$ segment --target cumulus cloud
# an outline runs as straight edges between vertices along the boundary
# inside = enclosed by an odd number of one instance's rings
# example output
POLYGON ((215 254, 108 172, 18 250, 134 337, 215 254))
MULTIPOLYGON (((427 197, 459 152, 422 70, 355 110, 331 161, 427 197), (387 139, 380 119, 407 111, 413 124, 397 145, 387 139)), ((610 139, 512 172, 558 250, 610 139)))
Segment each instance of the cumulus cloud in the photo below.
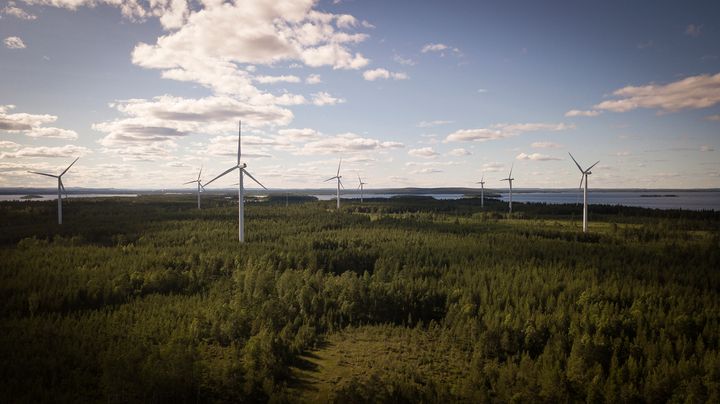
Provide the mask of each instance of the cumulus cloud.
POLYGON ((443 171, 442 169, 427 167, 429 168, 425 168, 417 170, 411 171, 411 174, 431 174, 442 173, 443 171))
POLYGON ((0 148, 4 148, 15 149, 21 147, 19 144, 11 141, 0 141, 0 148))
POLYGON ((299 77, 292 75, 282 75, 280 76, 258 76, 254 77, 254 80, 259 83, 265 84, 288 83, 298 83, 301 81, 299 77))
POLYGON ((711 115, 706 117, 705 119, 711 121, 720 121, 720 114, 714 114, 716 115, 711 115))
POLYGON ((700 151, 703 152, 711 152, 716 150, 712 147, 713 146, 704 145, 700 147, 700 151))
POLYGON ((405 80, 409 78, 406 73, 391 72, 383 68, 378 68, 376 69, 363 71, 363 75, 364 79, 368 81, 374 81, 380 79, 384 79, 405 80))
POLYGON ((415 61, 409 58, 406 58, 396 54, 395 56, 394 54, 393 60, 397 63, 408 66, 413 66, 417 63, 415 61))
POLYGON ((491 162, 483 164, 482 169, 483 172, 498 172, 503 171, 504 167, 505 167, 503 163, 497 162, 491 162))
POLYGON ((481 142, 491 140, 496 140, 516 136, 523 133, 539 131, 544 132, 569 130, 575 126, 562 123, 525 123, 523 124, 498 124, 494 125, 489 128, 463 129, 457 131, 450 134, 446 137, 445 142, 466 141, 477 141, 481 142))
POLYGON ((9 49, 22 49, 26 48, 26 46, 22 39, 16 36, 9 36, 11 37, 6 37, 3 41, 5 47, 9 49))
POLYGON ((445 44, 441 43, 428 43, 422 47, 421 52, 423 53, 427 53, 431 52, 438 53, 442 56, 444 56, 446 52, 450 52, 457 55, 461 55, 462 53, 459 48, 449 46, 445 44))
POLYGON ((317 106, 334 105, 345 102, 345 100, 341 98, 337 98, 333 96, 326 92, 312 93, 312 103, 317 106))
POLYGON ((456 148, 447 153, 448 155, 458 157, 465 156, 473 154, 472 153, 466 149, 462 148, 456 148))
POLYGON ((432 147, 424 147, 422 148, 412 149, 408 151, 408 154, 415 157, 432 158, 433 158, 439 155, 439 153, 435 151, 432 147))
POLYGON ((15 105, 0 105, 0 130, 12 133, 21 133, 27 136, 37 138, 77 139, 78 135, 75 131, 52 127, 43 127, 43 125, 57 121, 57 116, 45 114, 11 113, 11 110, 15 109, 15 105))
MULTIPOLYGON (((253 136, 249 136, 243 135, 243 141, 242 158, 268 158, 272 157, 265 147, 277 144, 275 140, 253 136)), ((237 135, 230 135, 228 136, 217 136, 210 139, 210 142, 206 149, 206 154, 217 156, 222 156, 237 157, 237 135)))
POLYGON ((12 152, 9 152, 0 154, 0 158, 39 157, 50 158, 59 157, 82 156, 92 153, 89 148, 72 145, 66 145, 59 147, 24 147, 12 152))
POLYGON ((521 153, 516 156, 517 161, 518 160, 522 160, 543 161, 547 161, 560 160, 562 159, 556 157, 545 155, 538 153, 527 154, 525 153, 521 153))
POLYGON ((559 148, 564 147, 560 144, 555 143, 551 142, 546 142, 533 142, 530 147, 537 148, 559 148))
POLYGON ((315 141, 311 141, 304 144, 302 148, 298 149, 294 154, 303 155, 314 155, 341 154, 395 149, 404 147, 403 143, 392 141, 384 141, 377 139, 365 138, 353 133, 346 133, 333 136, 327 136, 315 141))
POLYGON ((317 84, 322 83, 322 80, 320 75, 318 74, 311 74, 307 76, 306 81, 305 79, 306 84, 317 84))
POLYGON ((26 20, 35 20, 37 17, 34 15, 27 12, 21 8, 18 7, 14 1, 10 1, 4 9, 2 9, 2 13, 19 19, 26 20))
POLYGON ((424 128, 442 125, 449 124, 453 122, 454 121, 446 120, 435 120, 431 121, 422 121, 417 124, 417 127, 424 128))
POLYGON ((682 110, 708 108, 720 103, 720 73, 713 75, 708 74, 692 76, 667 84, 650 84, 642 86, 627 86, 614 91, 613 96, 618 99, 604 101, 596 105, 589 111, 569 111, 565 116, 595 116, 601 111, 625 112, 640 108, 657 109, 662 112, 676 112, 682 110))
POLYGON ((601 112, 602 111, 592 110, 580 110, 574 109, 568 111, 563 115, 566 117, 591 117, 598 116, 601 112))
POLYGON ((284 139, 290 142, 299 142, 318 139, 321 135, 318 131, 308 128, 303 128, 301 129, 282 129, 278 131, 279 136, 284 139))

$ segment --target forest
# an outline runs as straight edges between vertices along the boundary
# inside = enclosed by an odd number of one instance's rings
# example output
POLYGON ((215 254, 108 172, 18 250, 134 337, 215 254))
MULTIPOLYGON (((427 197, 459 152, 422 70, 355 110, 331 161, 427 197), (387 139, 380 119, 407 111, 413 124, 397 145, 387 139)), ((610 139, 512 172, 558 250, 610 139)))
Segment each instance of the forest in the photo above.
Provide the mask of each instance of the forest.
POLYGON ((470 198, 443 201, 412 197, 344 201, 338 213, 332 201, 277 197, 245 204, 246 244, 237 243, 237 199, 220 195, 203 195, 203 210, 197 210, 194 194, 68 200, 63 206, 64 225, 56 225, 56 202, 0 202, 0 403, 253 402, 460 402, 483 403, 528 402, 659 402, 720 403, 720 213, 591 205, 589 234, 581 233, 581 205, 514 204, 512 216, 501 201, 470 198))

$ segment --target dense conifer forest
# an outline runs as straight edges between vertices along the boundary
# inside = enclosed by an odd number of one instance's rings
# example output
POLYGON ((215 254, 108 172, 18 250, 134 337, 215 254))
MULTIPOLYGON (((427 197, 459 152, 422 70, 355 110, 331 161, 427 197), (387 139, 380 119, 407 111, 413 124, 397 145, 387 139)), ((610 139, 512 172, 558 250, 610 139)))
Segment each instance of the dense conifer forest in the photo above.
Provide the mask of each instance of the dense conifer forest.
POLYGON ((274 199, 246 205, 246 244, 237 244, 237 202, 220 196, 205 197, 203 210, 196 209, 194 195, 104 199, 72 199, 64 205, 64 225, 57 226, 55 202, 0 202, 0 403, 73 402, 282 402, 313 401, 314 393, 334 402, 720 402, 720 213, 712 212, 666 211, 591 205, 590 234, 580 232, 581 206, 572 205, 515 204, 516 213, 508 217, 505 203, 490 201, 483 210, 478 199, 447 201, 407 197, 388 200, 344 201, 341 212, 334 211, 334 202, 274 199), (335 380, 320 387, 303 377, 322 370, 307 366, 312 357, 323 358, 335 380))

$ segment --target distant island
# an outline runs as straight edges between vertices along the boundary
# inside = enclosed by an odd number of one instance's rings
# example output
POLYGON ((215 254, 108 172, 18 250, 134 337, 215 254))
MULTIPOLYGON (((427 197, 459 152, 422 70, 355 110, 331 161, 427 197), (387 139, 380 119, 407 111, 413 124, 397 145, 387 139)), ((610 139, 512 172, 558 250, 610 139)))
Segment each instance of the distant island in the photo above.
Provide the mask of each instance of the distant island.
POLYGON ((29 194, 31 195, 25 195, 19 198, 20 199, 24 200, 35 199, 43 199, 43 196, 34 194, 29 194))
POLYGON ((639 196, 642 197, 677 197, 677 195, 673 194, 643 194, 639 196))

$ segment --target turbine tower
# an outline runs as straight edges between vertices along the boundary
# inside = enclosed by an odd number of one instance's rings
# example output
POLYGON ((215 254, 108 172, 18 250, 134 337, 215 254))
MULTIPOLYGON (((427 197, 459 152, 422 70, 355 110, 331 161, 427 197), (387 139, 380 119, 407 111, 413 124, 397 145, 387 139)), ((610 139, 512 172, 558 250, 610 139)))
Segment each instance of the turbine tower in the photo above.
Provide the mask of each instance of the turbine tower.
POLYGON ((197 205, 198 209, 201 209, 201 196, 200 198, 201 189, 201 187, 204 192, 204 187, 201 183, 200 177, 201 177, 202 170, 202 166, 201 166, 197 179, 195 180, 184 183, 183 185, 185 185, 193 183, 197 183, 197 205))
POLYGON ((484 177, 484 173, 482 177, 481 176, 481 181, 476 183, 481 184, 481 208, 484 208, 484 183, 485 185, 484 177))
POLYGON ((324 181, 325 182, 335 179, 337 179, 337 209, 339 212, 340 206, 340 187, 342 186, 344 190, 344 187, 341 182, 340 170, 342 159, 341 157, 339 164, 336 176, 330 178, 324 181))
POLYGON ((78 156, 60 175, 55 175, 39 172, 29 171, 27 172, 31 173, 57 178, 58 188, 58 224, 62 224, 62 198, 61 191, 65 193, 67 199, 67 193, 64 186, 62 181, 62 177, 75 163, 79 158, 78 156))
POLYGON ((598 161, 589 167, 584 171, 572 155, 573 154, 568 153, 580 171, 581 175, 580 188, 584 187, 583 186, 583 181, 585 185, 583 193, 583 232, 587 234, 588 228, 588 223, 587 219, 588 213, 588 201, 587 197, 588 189, 588 175, 592 174, 591 169, 600 162, 598 161))
POLYGON ((358 177, 359 183, 358 189, 360 189, 361 196, 360 200, 361 198, 360 202, 363 203, 363 199, 364 187, 367 183, 364 183, 358 173, 358 177))
POLYGON ((511 169, 507 178, 501 180, 504 181, 508 181, 509 183, 509 191, 510 189, 509 198, 509 212, 512 213, 512 182, 515 178, 512 178, 512 172, 514 164, 514 162, 511 166, 511 169))
POLYGON ((238 144, 237 161, 236 165, 225 171, 205 184, 206 186, 225 175, 237 169, 239 177, 238 188, 238 208, 239 228, 238 232, 239 238, 239 242, 244 242, 244 184, 243 186, 244 173, 264 189, 268 189, 256 179, 246 170, 247 164, 241 162, 241 121, 239 121, 238 144))

